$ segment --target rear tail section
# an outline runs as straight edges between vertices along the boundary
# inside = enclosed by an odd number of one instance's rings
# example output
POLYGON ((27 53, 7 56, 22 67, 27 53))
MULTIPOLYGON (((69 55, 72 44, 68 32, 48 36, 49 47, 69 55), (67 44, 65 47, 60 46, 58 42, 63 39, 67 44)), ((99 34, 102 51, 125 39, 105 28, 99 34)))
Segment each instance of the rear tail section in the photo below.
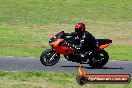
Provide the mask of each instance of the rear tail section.
POLYGON ((98 50, 101 50, 109 46, 111 44, 105 44, 100 46, 99 45, 98 50))
POLYGON ((108 39, 96 39, 97 43, 98 43, 98 47, 97 50, 102 50, 110 45, 111 42, 112 44, 112 40, 108 39))

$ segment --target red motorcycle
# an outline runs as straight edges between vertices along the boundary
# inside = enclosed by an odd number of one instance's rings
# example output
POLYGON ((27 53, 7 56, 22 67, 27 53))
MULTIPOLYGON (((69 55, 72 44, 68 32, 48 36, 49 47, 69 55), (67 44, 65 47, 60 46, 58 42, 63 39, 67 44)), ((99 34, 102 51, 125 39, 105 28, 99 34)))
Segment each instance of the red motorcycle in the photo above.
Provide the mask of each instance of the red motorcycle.
POLYGON ((60 58, 60 54, 63 54, 65 58, 69 61, 76 62, 82 64, 88 64, 93 68, 99 68, 105 65, 108 61, 109 57, 108 53, 103 49, 107 47, 113 42, 111 41, 113 40, 107 39, 96 39, 98 47, 96 51, 92 52, 89 51, 87 55, 82 59, 81 57, 80 59, 80 53, 84 53, 80 51, 78 51, 75 49, 64 44, 64 42, 69 42, 67 43, 75 44, 76 46, 77 42, 75 39, 76 38, 70 37, 66 37, 64 31, 62 31, 60 32, 55 35, 49 40, 49 44, 51 47, 51 49, 47 49, 41 53, 40 60, 42 64, 46 66, 50 66, 54 65, 58 62, 60 58))

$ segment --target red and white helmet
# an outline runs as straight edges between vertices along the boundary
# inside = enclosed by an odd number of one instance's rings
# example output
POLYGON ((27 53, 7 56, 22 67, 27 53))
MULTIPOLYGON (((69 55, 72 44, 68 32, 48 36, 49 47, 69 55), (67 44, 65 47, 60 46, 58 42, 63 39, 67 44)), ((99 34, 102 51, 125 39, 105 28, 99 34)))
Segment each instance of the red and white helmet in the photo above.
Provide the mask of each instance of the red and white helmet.
POLYGON ((85 24, 83 23, 77 23, 75 26, 75 32, 79 34, 80 34, 84 32, 85 32, 85 24))

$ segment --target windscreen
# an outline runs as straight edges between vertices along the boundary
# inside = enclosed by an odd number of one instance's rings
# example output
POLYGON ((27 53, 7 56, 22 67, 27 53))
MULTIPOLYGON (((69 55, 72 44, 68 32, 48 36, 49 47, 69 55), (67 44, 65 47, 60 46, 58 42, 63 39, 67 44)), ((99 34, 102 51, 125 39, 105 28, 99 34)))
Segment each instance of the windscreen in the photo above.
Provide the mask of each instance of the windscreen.
POLYGON ((62 32, 58 33, 49 40, 49 43, 51 43, 57 40, 57 39, 64 38, 65 38, 65 35, 64 31, 60 31, 62 32))

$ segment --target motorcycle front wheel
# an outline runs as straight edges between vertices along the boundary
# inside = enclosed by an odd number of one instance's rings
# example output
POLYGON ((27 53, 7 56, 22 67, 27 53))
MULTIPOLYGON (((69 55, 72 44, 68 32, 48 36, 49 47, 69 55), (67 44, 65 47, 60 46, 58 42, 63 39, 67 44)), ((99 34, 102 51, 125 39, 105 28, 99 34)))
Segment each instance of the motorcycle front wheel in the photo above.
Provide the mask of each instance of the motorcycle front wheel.
POLYGON ((56 64, 59 60, 60 59, 60 55, 61 54, 57 53, 51 49, 45 49, 47 50, 43 51, 40 57, 40 60, 43 65, 48 66, 52 66, 56 64))

